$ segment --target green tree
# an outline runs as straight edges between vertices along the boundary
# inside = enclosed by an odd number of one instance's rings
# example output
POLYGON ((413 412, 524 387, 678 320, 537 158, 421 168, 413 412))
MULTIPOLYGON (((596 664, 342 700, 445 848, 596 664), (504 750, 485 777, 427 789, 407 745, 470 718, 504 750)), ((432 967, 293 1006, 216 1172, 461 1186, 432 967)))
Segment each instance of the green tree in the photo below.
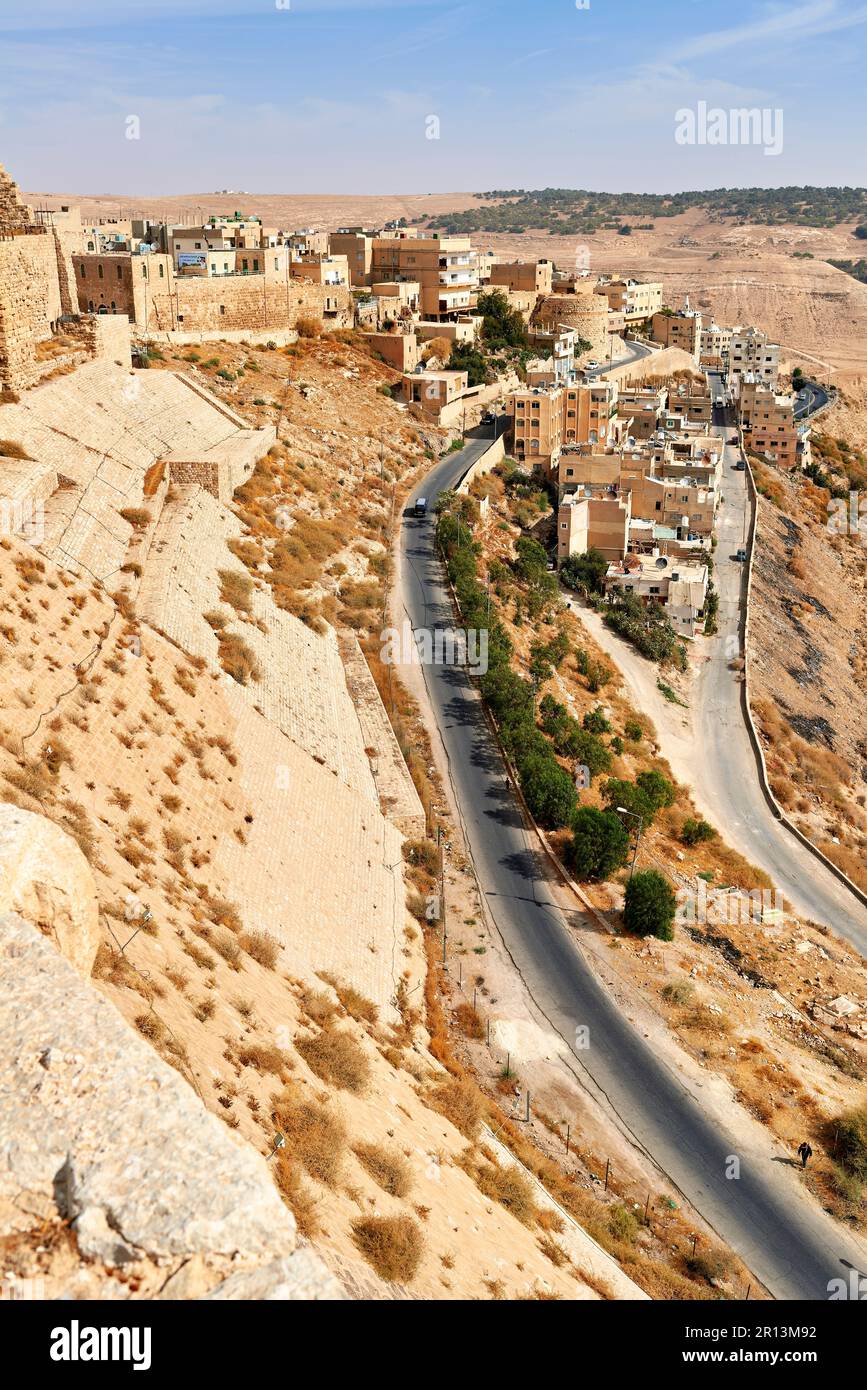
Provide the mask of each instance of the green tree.
POLYGON ((565 850, 567 862, 574 872, 579 881, 600 881, 608 878, 627 861, 629 849, 629 838, 618 816, 609 810, 604 812, 590 806, 578 806, 572 820, 572 838, 565 850))
POLYGON ((716 835, 715 829, 704 819, 687 818, 684 822, 680 834, 680 839, 685 845, 690 846, 713 839, 716 835))
POLYGON ((604 556, 596 549, 592 547, 587 551, 579 555, 569 556, 560 566, 560 579, 568 587, 583 594, 603 592, 603 579, 607 573, 608 563, 604 556))
POLYGON ((672 783, 656 770, 640 772, 635 780, 638 788, 644 793, 651 805, 654 812, 671 806, 676 798, 676 790, 672 783))
POLYGON ((493 378, 487 359, 483 353, 471 343, 463 342, 456 342, 453 347, 447 364, 450 369, 466 371, 468 375, 468 386, 487 385, 493 378))
POLYGON ((494 350, 506 347, 518 348, 527 347, 528 340, 525 322, 519 311, 512 306, 504 290, 497 288, 479 293, 477 304, 477 312, 483 316, 482 336, 487 346, 494 350))
POLYGON ((673 925, 676 908, 675 894, 666 878, 655 870, 647 870, 633 874, 626 887, 624 911, 624 925, 629 932, 644 937, 651 935, 663 940, 673 940, 673 925))

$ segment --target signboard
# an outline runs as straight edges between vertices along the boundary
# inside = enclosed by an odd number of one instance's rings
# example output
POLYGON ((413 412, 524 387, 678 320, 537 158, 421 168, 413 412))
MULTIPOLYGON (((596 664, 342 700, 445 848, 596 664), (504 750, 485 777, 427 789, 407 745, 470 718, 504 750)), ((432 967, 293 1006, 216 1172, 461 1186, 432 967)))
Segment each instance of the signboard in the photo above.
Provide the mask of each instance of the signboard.
POLYGON ((203 252, 178 252, 178 269, 189 267, 206 268, 206 254, 203 252))

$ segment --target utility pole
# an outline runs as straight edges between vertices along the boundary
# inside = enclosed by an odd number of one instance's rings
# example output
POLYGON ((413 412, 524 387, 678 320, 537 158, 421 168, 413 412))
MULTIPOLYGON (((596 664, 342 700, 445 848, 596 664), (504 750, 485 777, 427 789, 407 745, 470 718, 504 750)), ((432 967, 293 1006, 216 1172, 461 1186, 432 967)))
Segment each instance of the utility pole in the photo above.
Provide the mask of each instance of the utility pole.
POLYGON ((629 880, 631 882, 634 873, 638 849, 643 827, 643 821, 641 816, 636 813, 630 812, 626 807, 617 806, 617 812, 637 820, 638 827, 630 869, 629 880))

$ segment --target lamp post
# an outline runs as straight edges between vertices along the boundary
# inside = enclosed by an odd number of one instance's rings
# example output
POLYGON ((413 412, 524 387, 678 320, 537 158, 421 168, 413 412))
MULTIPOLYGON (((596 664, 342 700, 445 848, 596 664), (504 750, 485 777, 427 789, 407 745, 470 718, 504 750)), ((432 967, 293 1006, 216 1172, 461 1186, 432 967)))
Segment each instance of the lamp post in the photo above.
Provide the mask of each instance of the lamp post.
POLYGON ((618 806, 616 809, 618 813, 622 814, 637 820, 638 824, 638 828, 630 870, 629 881, 631 882, 633 875, 637 856, 637 852, 643 827, 643 822, 642 818, 639 814, 631 812, 626 807, 618 806))

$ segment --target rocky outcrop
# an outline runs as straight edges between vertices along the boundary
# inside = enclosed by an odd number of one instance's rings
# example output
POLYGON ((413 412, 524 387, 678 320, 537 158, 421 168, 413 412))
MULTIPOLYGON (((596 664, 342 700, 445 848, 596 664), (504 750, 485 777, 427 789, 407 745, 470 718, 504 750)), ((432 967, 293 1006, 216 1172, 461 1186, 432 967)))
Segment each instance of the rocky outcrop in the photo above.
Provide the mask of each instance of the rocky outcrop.
POLYGON ((199 1274, 188 1286, 190 1296, 277 1298, 340 1298, 340 1288, 309 1251, 295 1257, 296 1225, 273 1185, 264 1158, 235 1139, 219 1119, 207 1111, 187 1083, 126 1025, 111 1004, 79 976, 30 923, 10 914, 0 920, 0 1237, 60 1216, 71 1222, 81 1257, 112 1279, 111 1270, 160 1269, 160 1287, 176 1278, 192 1259, 199 1274))
POLYGON ((47 818, 4 802, 0 807, 0 913, 18 913, 51 939, 56 947, 81 975, 89 978, 99 942, 99 921, 97 895, 90 867, 77 843, 47 818))

